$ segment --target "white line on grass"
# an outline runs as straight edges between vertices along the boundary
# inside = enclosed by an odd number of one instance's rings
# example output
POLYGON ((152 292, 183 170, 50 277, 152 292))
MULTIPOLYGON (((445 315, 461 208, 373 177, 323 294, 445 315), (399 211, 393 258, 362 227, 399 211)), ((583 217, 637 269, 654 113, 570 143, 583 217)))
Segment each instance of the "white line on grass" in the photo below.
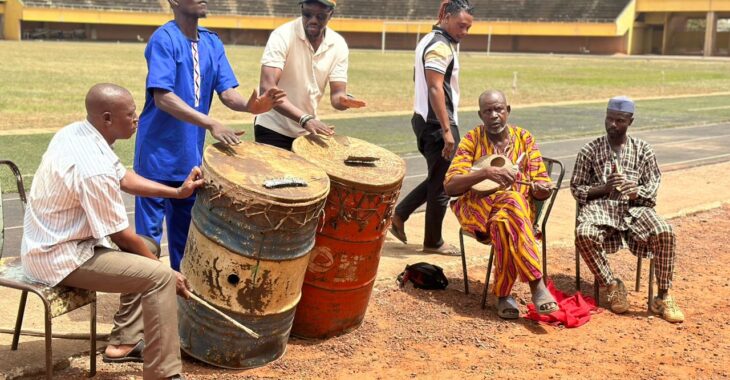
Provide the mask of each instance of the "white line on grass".
POLYGON ((691 112, 704 111, 713 110, 730 109, 730 106, 718 106, 717 107, 713 107, 695 108, 691 108, 687 110, 691 112))

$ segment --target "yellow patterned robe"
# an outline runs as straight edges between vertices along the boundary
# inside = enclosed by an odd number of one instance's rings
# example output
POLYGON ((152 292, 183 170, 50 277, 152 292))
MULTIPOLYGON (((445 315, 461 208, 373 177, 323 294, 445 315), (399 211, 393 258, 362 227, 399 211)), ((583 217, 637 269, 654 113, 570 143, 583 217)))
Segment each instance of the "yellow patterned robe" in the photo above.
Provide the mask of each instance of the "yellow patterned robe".
MULTIPOLYGON (((498 297, 508 296, 518 276, 524 281, 531 281, 542 277, 538 246, 534 231, 535 205, 528 185, 514 183, 509 189, 501 190, 489 195, 483 195, 469 190, 451 203, 451 208, 464 230, 473 234, 483 241, 491 240, 495 250, 495 281, 494 292, 498 297)), ((510 142, 505 152, 497 152, 486 136, 486 127, 478 126, 467 133, 459 144, 456 154, 446 175, 445 183, 449 182, 454 176, 467 174, 471 171, 473 163, 481 157, 497 153, 505 155, 515 163, 522 153, 526 154, 519 167, 517 180, 550 183, 551 180, 547 173, 540 151, 533 137, 527 130, 514 126, 508 126, 510 142)))

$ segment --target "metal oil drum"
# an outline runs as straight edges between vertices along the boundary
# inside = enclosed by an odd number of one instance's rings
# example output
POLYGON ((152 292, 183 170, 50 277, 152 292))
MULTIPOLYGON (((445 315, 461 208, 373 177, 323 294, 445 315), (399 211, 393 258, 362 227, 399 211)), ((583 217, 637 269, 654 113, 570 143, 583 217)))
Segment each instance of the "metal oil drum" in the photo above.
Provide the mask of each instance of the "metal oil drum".
POLYGON ((260 144, 246 142, 233 146, 215 144, 205 149, 202 167, 205 185, 198 190, 181 271, 188 279, 194 293, 214 307, 261 336, 257 340, 197 302, 179 299, 179 330, 182 349, 191 356, 210 364, 227 368, 249 368, 264 365, 282 356, 285 350, 311 251, 315 241, 315 233, 329 189, 329 179, 323 170, 288 151, 260 144))
POLYGON ((326 202, 322 225, 317 232, 316 243, 311 255, 302 291, 302 298, 296 312, 292 334, 303 338, 325 338, 342 334, 357 328, 363 321, 377 273, 381 251, 405 173, 405 163, 399 156, 387 150, 359 139, 343 136, 326 138, 305 136, 296 139, 293 145, 293 152, 324 169, 330 177, 331 189, 326 202))

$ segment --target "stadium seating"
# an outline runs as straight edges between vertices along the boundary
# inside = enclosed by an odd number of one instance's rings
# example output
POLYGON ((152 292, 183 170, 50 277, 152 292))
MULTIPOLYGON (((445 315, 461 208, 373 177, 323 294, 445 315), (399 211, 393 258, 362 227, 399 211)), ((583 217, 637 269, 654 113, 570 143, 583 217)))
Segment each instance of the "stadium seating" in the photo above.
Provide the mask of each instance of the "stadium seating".
POLYGON ((96 9, 113 10, 123 10, 145 12, 161 12, 165 11, 160 4, 160 0, 124 0, 120 1, 114 0, 24 0, 23 2, 26 6, 33 7, 62 8, 96 9))
MULTIPOLYGON (((483 21, 494 20, 557 22, 585 21, 592 22, 610 22, 616 19, 631 0, 481 0, 476 2, 475 19, 483 21)), ((434 20, 441 0, 340 0, 337 10, 338 17, 377 19, 416 20, 434 20)), ((287 17, 297 16, 299 12, 298 8, 292 0, 210 0, 208 6, 211 14, 220 15, 230 14, 237 15, 251 15, 287 17)), ((137 10, 141 12, 163 12, 168 10, 161 5, 159 0, 23 0, 27 6, 82 8, 120 10, 137 10)))

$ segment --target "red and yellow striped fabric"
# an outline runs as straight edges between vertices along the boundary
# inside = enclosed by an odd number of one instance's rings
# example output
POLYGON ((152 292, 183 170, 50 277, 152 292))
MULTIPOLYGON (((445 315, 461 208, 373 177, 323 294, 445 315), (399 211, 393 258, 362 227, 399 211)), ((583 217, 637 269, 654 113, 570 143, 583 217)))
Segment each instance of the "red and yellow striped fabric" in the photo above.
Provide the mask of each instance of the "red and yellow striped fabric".
MULTIPOLYGON (((535 207, 528 185, 514 183, 510 189, 501 190, 489 195, 484 195, 468 191, 451 203, 451 207, 464 230, 476 236, 492 241, 495 253, 495 279, 494 293, 500 297, 509 295, 518 275, 524 282, 542 278, 538 247, 534 229, 535 207)), ((518 180, 549 183, 551 180, 547 173, 540 151, 532 135, 527 130, 514 126, 508 126, 510 142, 505 152, 497 152, 487 138, 485 126, 478 126, 467 133, 459 144, 456 154, 446 175, 446 182, 450 181, 454 176, 468 174, 474 162, 481 157, 497 153, 505 155, 515 163, 523 152, 526 158, 521 162, 517 176, 518 180)))

